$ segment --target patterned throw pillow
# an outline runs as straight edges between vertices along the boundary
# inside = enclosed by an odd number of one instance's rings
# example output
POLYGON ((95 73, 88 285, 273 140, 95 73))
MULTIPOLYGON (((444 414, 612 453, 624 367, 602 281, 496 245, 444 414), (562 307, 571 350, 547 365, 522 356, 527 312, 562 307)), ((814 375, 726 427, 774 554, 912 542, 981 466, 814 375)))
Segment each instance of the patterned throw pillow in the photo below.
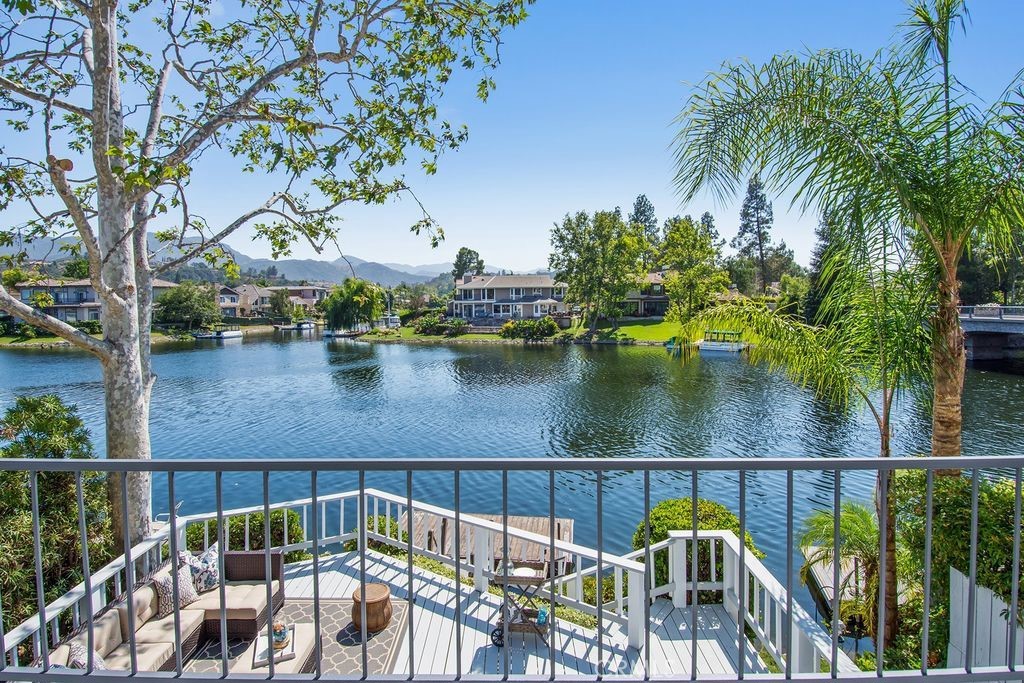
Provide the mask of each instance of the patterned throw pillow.
MULTIPOLYGON (((88 665, 88 649, 86 645, 76 640, 72 640, 68 645, 69 651, 67 668, 74 669, 86 669, 88 665)), ((93 653, 93 670, 110 670, 104 660, 95 650, 93 653)))
POLYGON ((183 608, 199 599, 190 571, 176 571, 178 587, 178 605, 174 605, 173 580, 170 572, 162 572, 153 579, 153 585, 158 597, 158 617, 162 617, 171 613, 176 608, 183 608))
POLYGON ((197 592, 202 593, 218 587, 220 580, 218 568, 219 556, 219 544, 215 543, 198 557, 186 552, 179 552, 179 566, 188 566, 197 592))

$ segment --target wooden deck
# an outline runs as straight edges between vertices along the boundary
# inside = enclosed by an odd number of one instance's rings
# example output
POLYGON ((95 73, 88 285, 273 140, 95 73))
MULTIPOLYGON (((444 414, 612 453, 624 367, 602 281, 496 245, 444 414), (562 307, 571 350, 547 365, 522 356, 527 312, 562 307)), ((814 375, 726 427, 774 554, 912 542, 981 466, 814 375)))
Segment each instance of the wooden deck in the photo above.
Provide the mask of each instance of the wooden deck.
MULTIPOLYGON (((413 658, 415 674, 504 674, 506 652, 510 675, 549 675, 551 650, 535 635, 511 634, 506 649, 493 646, 489 638, 501 600, 494 595, 475 593, 470 586, 460 586, 462 658, 456 661, 456 595, 454 581, 414 567, 413 658)), ((596 631, 560 620, 553 638, 556 675, 622 674, 633 676, 644 675, 644 653, 627 647, 624 628, 608 621, 599 653, 596 631)), ((657 600, 651 607, 651 675, 689 676, 691 657, 690 609, 674 609, 668 600, 657 600)), ((736 624, 719 604, 698 607, 698 675, 735 673, 737 657, 736 624)), ((358 553, 350 552, 319 559, 320 593, 321 598, 347 598, 359 584, 360 561, 358 553)), ((389 583, 395 600, 408 599, 406 561, 368 552, 366 558, 367 579, 389 583)), ((286 566, 286 598, 311 598, 313 594, 312 562, 308 561, 286 566)), ((744 652, 745 672, 768 672, 749 641, 744 652)), ((395 673, 409 673, 409 637, 405 635, 396 661, 395 673)))

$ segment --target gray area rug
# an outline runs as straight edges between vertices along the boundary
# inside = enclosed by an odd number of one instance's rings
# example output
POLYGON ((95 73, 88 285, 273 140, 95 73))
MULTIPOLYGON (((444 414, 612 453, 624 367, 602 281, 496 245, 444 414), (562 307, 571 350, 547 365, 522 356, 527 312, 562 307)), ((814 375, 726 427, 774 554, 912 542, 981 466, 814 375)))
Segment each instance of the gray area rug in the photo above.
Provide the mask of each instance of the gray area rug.
MULTIPOLYGON (((322 639, 322 672, 326 674, 357 675, 362 674, 362 661, 361 632, 353 627, 351 619, 352 600, 325 600, 320 600, 320 615, 322 639)), ((389 626, 381 632, 368 634, 367 647, 368 675, 389 674, 393 672, 396 656, 401 647, 403 636, 407 636, 407 602, 392 600, 393 615, 389 626)), ((203 673, 221 673, 221 649, 219 639, 210 639, 201 645, 195 656, 186 663, 185 669, 190 672, 203 673)), ((275 616, 275 620, 293 623, 314 623, 314 604, 312 600, 298 599, 288 599, 275 616)), ((228 639, 229 668, 245 651, 252 641, 240 639, 228 639)))

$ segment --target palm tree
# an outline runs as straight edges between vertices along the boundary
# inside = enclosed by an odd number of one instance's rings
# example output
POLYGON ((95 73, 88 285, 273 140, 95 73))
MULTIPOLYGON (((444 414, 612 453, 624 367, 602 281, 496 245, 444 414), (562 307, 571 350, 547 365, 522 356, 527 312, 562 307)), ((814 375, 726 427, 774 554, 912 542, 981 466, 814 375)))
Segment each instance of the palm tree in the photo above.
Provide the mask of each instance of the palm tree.
MULTIPOLYGON (((868 635, 877 637, 877 608, 879 561, 879 530, 875 513, 867 506, 857 502, 847 501, 842 504, 839 519, 839 548, 835 547, 833 511, 823 510, 812 513, 804 522, 800 540, 801 547, 816 549, 807 557, 807 561, 801 570, 801 578, 806 584, 809 568, 816 564, 829 564, 853 559, 864 577, 863 608, 868 635)), ((841 596, 851 582, 857 582, 860 577, 855 573, 846 577, 840 585, 833 588, 841 596)))
POLYGON ((953 456, 961 454, 961 400, 966 360, 963 335, 958 318, 959 289, 957 269, 962 253, 975 241, 1001 252, 1010 248, 1013 227, 1024 218, 1024 74, 1020 71, 998 102, 986 110, 975 106, 972 93, 950 73, 952 37, 966 17, 965 0, 920 0, 912 6, 902 43, 868 57, 838 49, 804 55, 782 54, 759 66, 744 62, 710 75, 694 92, 679 119, 681 127, 676 140, 676 187, 685 201, 706 187, 721 196, 734 194, 749 172, 759 173, 766 187, 776 191, 791 190, 804 209, 813 208, 853 230, 894 224, 904 231, 920 262, 929 266, 936 301, 929 323, 933 390, 932 455, 953 456), (865 214, 865 221, 849 221, 852 194, 869 198, 856 207, 865 214))
MULTIPOLYGON (((891 412, 899 392, 919 386, 929 376, 927 316, 932 307, 932 290, 922 284, 924 269, 912 257, 909 246, 900 240, 891 225, 869 230, 862 226, 849 232, 860 237, 830 251, 823 267, 823 276, 830 281, 830 291, 821 304, 819 319, 834 321, 824 328, 808 324, 785 310, 773 310, 764 304, 744 301, 726 303, 703 310, 683 326, 680 336, 683 360, 694 357, 698 340, 704 329, 736 329, 749 344, 748 361, 784 372, 794 383, 813 389, 818 396, 843 407, 853 398, 870 410, 879 434, 879 457, 891 456, 891 412)), ((887 501, 886 539, 876 539, 877 547, 885 546, 885 626, 883 644, 888 647, 898 630, 896 549, 894 505, 887 501)), ((891 473, 878 473, 876 508, 881 519, 881 490, 892 491, 891 473)), ((855 207, 865 200, 860 197, 847 199, 855 208, 846 211, 851 220, 862 221, 865 214, 855 207)))

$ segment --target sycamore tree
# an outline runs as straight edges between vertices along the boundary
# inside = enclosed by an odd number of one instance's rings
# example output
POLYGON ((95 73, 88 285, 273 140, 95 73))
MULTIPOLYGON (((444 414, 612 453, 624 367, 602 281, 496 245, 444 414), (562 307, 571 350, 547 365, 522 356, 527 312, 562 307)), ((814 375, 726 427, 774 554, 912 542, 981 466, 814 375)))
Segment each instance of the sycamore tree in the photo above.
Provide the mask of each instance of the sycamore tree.
POLYGON ((566 283, 566 301, 582 308, 591 333, 596 332, 598 320, 603 315, 616 320, 620 312, 618 307, 629 291, 639 287, 644 273, 643 257, 648 247, 642 224, 624 222, 620 209, 612 211, 597 211, 593 215, 583 212, 565 216, 561 224, 554 225, 551 235, 552 252, 549 258, 549 267, 553 271, 555 280, 566 283))
MULTIPOLYGON (((525 18, 524 0, 298 0, 287 4, 249 0, 221 4, 210 0, 138 0, 127 5, 113 0, 2 0, 0 15, 0 100, 9 128, 0 145, 0 208, 16 226, 0 229, 0 247, 36 239, 74 236, 89 261, 89 277, 102 305, 103 339, 96 339, 30 307, 0 287, 0 309, 57 334, 101 360, 105 391, 108 458, 150 458, 149 411, 153 381, 150 353, 153 278, 206 253, 217 257, 220 242, 244 225, 269 242, 276 258, 301 238, 319 249, 335 239, 339 207, 351 202, 378 204, 410 192, 402 170, 418 166, 432 174, 442 151, 459 147, 467 132, 439 118, 438 99, 457 70, 478 75, 477 96, 487 99, 504 30, 525 18), (233 163, 240 177, 226 179, 225 193, 241 206, 236 217, 212 224, 192 189, 192 178, 209 158, 233 163), (271 191, 249 189, 241 179, 243 173, 267 174, 277 186, 271 191), (146 237, 151 230, 158 236, 160 254, 151 253, 146 237)), ((110 486, 115 532, 138 540, 150 531, 150 477, 129 475, 129 520, 120 519, 120 486, 110 486)), ((412 229, 440 238, 427 214, 412 229)))
MULTIPOLYGON (((937 305, 929 321, 933 386, 932 455, 956 456, 961 454, 962 400, 966 355, 957 307, 960 300, 959 262, 972 243, 984 243, 998 253, 1011 249, 1013 229, 1024 221, 1024 72, 1020 72, 993 104, 985 106, 953 73, 954 34, 966 24, 965 0, 914 0, 898 45, 867 56, 847 50, 828 50, 807 54, 781 54, 760 65, 742 62, 710 75, 695 89, 679 119, 681 125, 676 144, 676 184, 685 202, 703 189, 730 196, 750 171, 756 172, 772 192, 792 191, 803 208, 827 215, 838 225, 875 230, 892 223, 905 229, 919 261, 930 269, 937 305), (872 199, 861 206, 869 220, 851 221, 846 197, 863 191, 872 199)), ((836 235, 837 241, 856 236, 836 235)))
POLYGON ((662 264, 670 271, 665 280, 665 288, 671 302, 671 316, 682 322, 688 320, 694 313, 710 304, 715 294, 727 290, 729 283, 728 273, 717 265, 721 254, 712 226, 703 220, 698 224, 689 216, 682 217, 676 216, 666 221, 662 251, 662 264))

